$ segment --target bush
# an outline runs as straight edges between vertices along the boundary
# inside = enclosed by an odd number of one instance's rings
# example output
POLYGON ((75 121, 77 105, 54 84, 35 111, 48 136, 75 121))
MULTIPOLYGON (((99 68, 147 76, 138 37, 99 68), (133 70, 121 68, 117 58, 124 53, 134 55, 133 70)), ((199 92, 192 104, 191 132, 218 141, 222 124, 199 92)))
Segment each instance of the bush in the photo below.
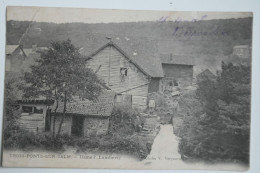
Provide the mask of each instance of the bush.
POLYGON ((25 131, 18 128, 12 131, 9 130, 8 133, 4 133, 4 139, 5 137, 3 144, 5 149, 19 149, 24 150, 41 149, 53 151, 62 151, 64 150, 63 145, 64 147, 64 144, 70 145, 74 143, 73 138, 68 136, 69 135, 64 135, 54 138, 52 136, 48 135, 37 135, 32 132, 25 131))
POLYGON ((179 148, 180 153, 187 158, 194 160, 201 160, 213 162, 238 162, 248 164, 249 162, 249 151, 250 129, 250 66, 227 64, 222 63, 222 71, 219 75, 216 81, 208 80, 200 81, 198 84, 199 87, 196 92, 196 97, 187 97, 187 96, 180 100, 185 105, 183 110, 186 114, 183 121, 183 126, 181 127, 179 136, 181 137, 179 148))
POLYGON ((113 136, 108 140, 107 139, 103 140, 103 138, 100 142, 100 150, 105 151, 111 153, 117 153, 131 155, 136 157, 140 159, 141 160, 145 158, 146 158, 149 153, 149 152, 146 145, 145 144, 138 136, 133 137, 127 136, 129 137, 122 136, 118 134, 113 136))
POLYGON ((9 131, 4 134, 4 143, 3 141, 4 148, 9 149, 13 148, 18 149, 27 149, 25 148, 39 145, 39 142, 36 136, 32 133, 27 132, 19 129, 15 129, 17 130, 9 131), (13 132, 13 134, 10 134, 10 132, 13 132))
MULTIPOLYGON (((90 152, 96 151, 100 152, 115 153, 125 154, 134 156, 140 159, 144 159, 148 155, 150 150, 148 148, 151 146, 146 146, 146 144, 141 138, 137 136, 133 136, 135 132, 134 121, 139 114, 136 110, 132 109, 132 107, 127 105, 119 105, 115 107, 111 116, 109 128, 109 133, 105 135, 101 136, 91 137, 85 137, 77 138, 66 135, 60 135, 55 138, 50 135, 42 134, 36 135, 32 133, 15 128, 12 126, 13 130, 7 128, 5 136, 4 145, 5 148, 27 150, 36 149, 40 149, 49 151, 60 152, 64 151, 66 146, 71 146, 76 148, 77 152, 92 151, 90 152)), ((144 119, 140 118, 140 122, 144 119)))
POLYGON ((119 104, 115 106, 113 110, 110 118, 109 133, 114 134, 114 133, 118 133, 126 135, 130 135, 134 133, 135 131, 134 123, 134 119, 138 116, 139 116, 139 113, 129 105, 123 104, 119 104))

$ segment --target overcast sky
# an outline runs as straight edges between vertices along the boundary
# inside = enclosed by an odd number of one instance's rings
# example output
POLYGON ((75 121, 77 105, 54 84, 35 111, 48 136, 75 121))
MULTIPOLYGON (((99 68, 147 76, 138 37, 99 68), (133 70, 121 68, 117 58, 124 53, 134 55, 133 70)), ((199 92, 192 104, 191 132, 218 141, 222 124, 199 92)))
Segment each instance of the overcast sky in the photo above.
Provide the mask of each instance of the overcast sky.
POLYGON ((175 21, 176 20, 189 20, 189 21, 194 19, 199 20, 203 18, 202 20, 235 18, 252 17, 252 13, 248 12, 192 12, 154 11, 150 11, 118 10, 92 9, 70 8, 60 8, 38 7, 7 7, 7 20, 32 21, 44 22, 65 23, 75 22, 94 23, 111 23, 126 22, 149 21, 157 21, 163 17, 167 17, 166 21, 167 20, 175 21))

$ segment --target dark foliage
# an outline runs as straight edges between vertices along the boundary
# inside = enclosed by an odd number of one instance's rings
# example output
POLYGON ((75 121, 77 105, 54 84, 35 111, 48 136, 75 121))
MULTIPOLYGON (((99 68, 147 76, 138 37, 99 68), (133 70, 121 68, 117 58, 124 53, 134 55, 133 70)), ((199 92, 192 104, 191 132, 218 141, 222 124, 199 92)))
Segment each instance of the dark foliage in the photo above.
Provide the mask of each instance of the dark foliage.
MULTIPOLYGON (((149 46, 144 46, 147 42, 145 38, 152 40, 158 41, 158 51, 168 54, 173 52, 176 54, 192 54, 196 61, 197 65, 204 65, 213 69, 219 66, 219 55, 229 55, 232 51, 233 45, 250 45, 252 36, 252 18, 239 18, 241 19, 209 20, 203 21, 199 23, 193 22, 173 22, 169 21, 165 22, 160 22, 156 21, 152 22, 141 22, 98 24, 74 23, 73 24, 69 23, 60 24, 39 22, 33 22, 27 33, 23 38, 22 42, 24 46, 28 48, 35 44, 39 46, 46 47, 49 45, 50 40, 62 40, 68 37, 72 39, 73 43, 77 46, 83 47, 87 55, 91 54, 93 50, 98 48, 105 43, 101 40, 108 36, 115 38, 119 37, 121 41, 124 40, 126 36, 131 38, 131 42, 137 42, 141 52, 153 52, 154 47, 149 44, 149 46), (196 36, 190 37, 184 36, 185 31, 208 32, 223 32, 228 34, 222 36, 221 34, 216 36, 196 36), (180 37, 174 37, 173 33, 177 27, 181 27, 180 33, 182 33, 180 37), (141 43, 143 46, 139 46, 141 43)), ((22 35, 29 25, 29 22, 19 21, 7 21, 7 44, 17 44, 22 35)))
POLYGON ((183 158, 197 160, 202 160, 210 162, 221 162, 225 161, 232 162, 239 162, 249 164, 250 125, 250 85, 251 67, 247 65, 235 65, 231 63, 228 64, 222 63, 222 71, 216 80, 212 80, 208 79, 200 82, 199 87, 191 102, 187 102, 187 115, 184 119, 183 125, 179 135, 181 138, 179 149, 183 156, 183 158))
POLYGON ((64 118, 66 110, 66 103, 69 101, 73 101, 73 97, 77 96, 82 99, 86 99, 93 100, 97 98, 101 91, 100 81, 95 73, 90 69, 86 67, 86 57, 82 56, 79 51, 79 48, 75 47, 69 39, 64 41, 52 41, 50 47, 45 51, 40 52, 41 56, 36 60, 37 64, 32 66, 31 67, 31 72, 26 72, 24 77, 27 84, 24 88, 24 97, 34 99, 38 97, 44 97, 48 99, 52 99, 58 102, 63 102, 63 117, 60 123, 58 130, 58 135, 60 134, 61 128, 64 118))
POLYGON ((126 135, 130 135, 134 133, 135 131, 135 120, 139 113, 130 106, 132 105, 121 104, 116 106, 115 106, 113 110, 111 115, 109 129, 109 133, 119 133, 125 136, 126 135))

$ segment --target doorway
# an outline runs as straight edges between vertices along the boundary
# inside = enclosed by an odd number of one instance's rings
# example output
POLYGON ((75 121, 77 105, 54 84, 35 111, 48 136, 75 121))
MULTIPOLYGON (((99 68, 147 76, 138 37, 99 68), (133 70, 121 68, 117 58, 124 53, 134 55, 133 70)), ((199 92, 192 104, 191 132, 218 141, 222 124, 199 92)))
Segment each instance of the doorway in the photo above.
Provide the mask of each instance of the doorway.
POLYGON ((74 115, 72 118, 72 127, 71 132, 72 136, 82 137, 83 136, 83 132, 84 118, 83 116, 74 115))

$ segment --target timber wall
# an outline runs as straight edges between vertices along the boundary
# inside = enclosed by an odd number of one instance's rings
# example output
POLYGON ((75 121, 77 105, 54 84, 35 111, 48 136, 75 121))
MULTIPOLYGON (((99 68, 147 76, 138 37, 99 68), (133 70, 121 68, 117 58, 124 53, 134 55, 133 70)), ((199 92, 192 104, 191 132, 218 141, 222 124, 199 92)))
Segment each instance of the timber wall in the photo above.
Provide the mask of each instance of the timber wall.
POLYGON ((98 76, 103 79, 107 86, 109 87, 117 93, 132 95, 132 100, 134 106, 146 107, 148 91, 148 85, 149 81, 147 76, 136 67, 133 63, 129 62, 127 58, 116 49, 112 46, 108 46, 101 51, 93 57, 87 63, 87 67, 93 69, 93 71, 97 71, 98 76), (127 68, 127 76, 123 77, 120 71, 121 68, 127 68))

